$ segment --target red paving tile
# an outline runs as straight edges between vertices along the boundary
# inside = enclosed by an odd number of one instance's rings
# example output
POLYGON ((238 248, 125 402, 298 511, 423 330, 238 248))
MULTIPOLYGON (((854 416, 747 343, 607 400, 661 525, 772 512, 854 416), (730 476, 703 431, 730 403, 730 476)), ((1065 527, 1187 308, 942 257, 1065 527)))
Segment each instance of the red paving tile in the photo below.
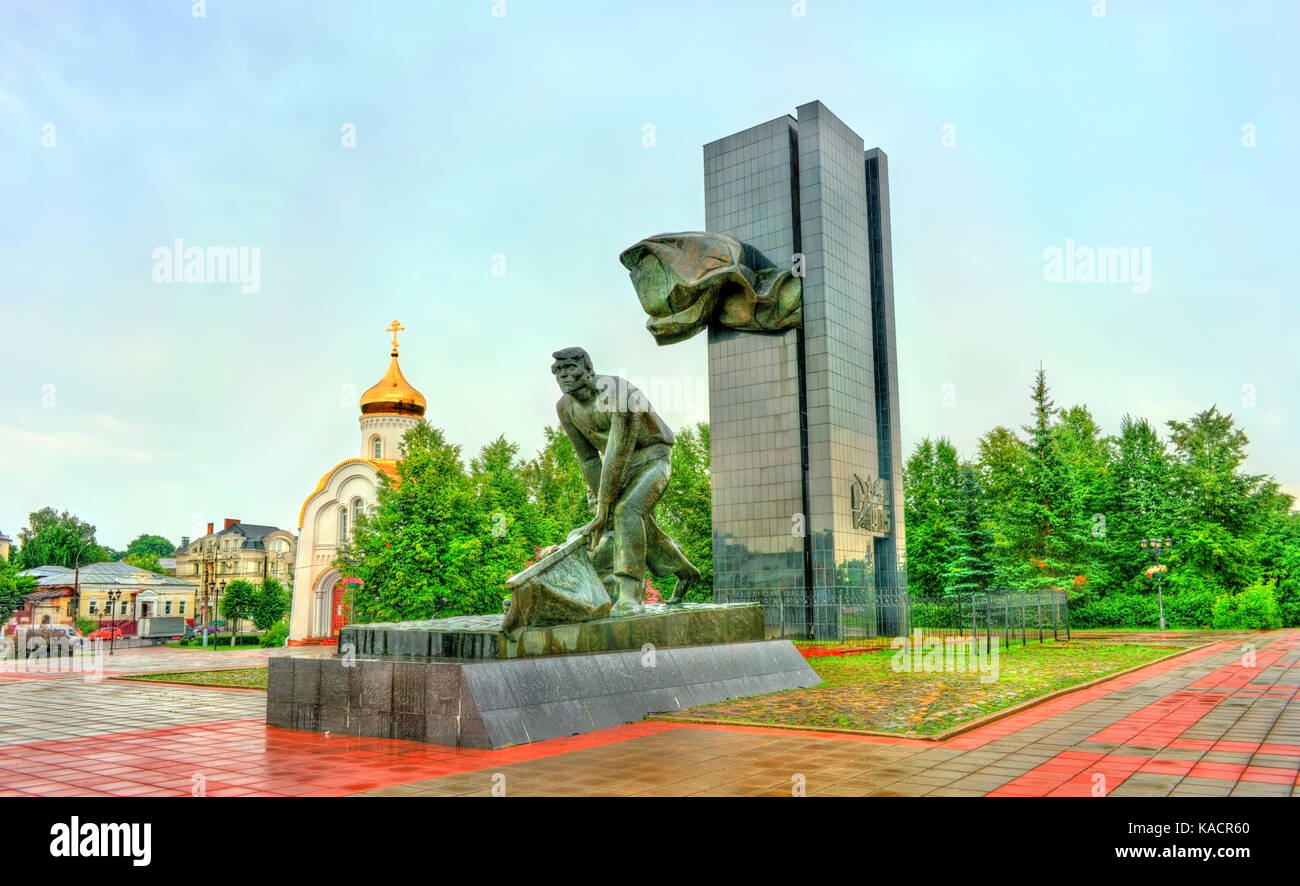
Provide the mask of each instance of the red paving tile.
MULTIPOLYGON (((712 730, 730 733, 920 748, 977 749, 1089 702, 1235 647, 1236 642, 1222 642, 1060 697, 940 743, 925 740, 723 724, 644 722, 497 751, 466 750, 387 739, 349 737, 268 727, 257 717, 111 733, 112 748, 105 749, 105 735, 0 746, 0 795, 88 796, 93 795, 190 795, 200 780, 208 796, 335 796, 538 760, 677 730, 712 730)), ((1300 644, 1300 635, 1268 641, 1257 653, 1254 669, 1233 662, 1098 730, 1088 741, 1208 752, 1215 751, 1300 758, 1300 745, 1183 738, 1183 733, 1228 698, 1294 697, 1296 689, 1288 683, 1259 688, 1249 684, 1300 644)), ((1106 794, 1137 773, 1290 785, 1300 784, 1300 774, 1291 768, 1066 750, 991 792, 997 796, 1084 796, 1092 794, 1102 775, 1106 794)))
POLYGON ((1223 695, 1212 695, 1190 690, 1179 690, 1103 729, 1090 737, 1090 741, 1120 744, 1131 744, 1162 748, 1180 736, 1188 727, 1197 722, 1229 696, 1223 695))
POLYGON ((148 790, 171 796, 191 794, 195 776, 202 775, 207 796, 264 795, 337 795, 526 761, 654 734, 681 726, 663 723, 638 723, 600 732, 547 741, 494 752, 456 749, 389 739, 340 737, 266 726, 261 720, 252 718, 196 725, 174 726, 112 735, 116 747, 138 746, 138 752, 102 752, 103 736, 0 746, 0 789, 47 796, 92 792, 130 796, 148 790))
MULTIPOLYGON (((1188 687, 1192 690, 1223 689, 1247 689, 1250 682, 1259 676, 1261 671, 1276 664, 1281 658, 1295 649, 1300 640, 1289 640, 1279 639, 1256 651, 1254 667, 1247 667, 1239 660, 1215 670, 1188 687)), ((1254 691, 1263 692, 1262 688, 1254 691)))
POLYGON ((1085 689, 1079 690, 962 734, 945 743, 946 747, 958 749, 977 749, 998 738, 1002 738, 1086 703, 1132 686, 1223 651, 1224 646, 1235 645, 1224 641, 1114 678, 1085 689))

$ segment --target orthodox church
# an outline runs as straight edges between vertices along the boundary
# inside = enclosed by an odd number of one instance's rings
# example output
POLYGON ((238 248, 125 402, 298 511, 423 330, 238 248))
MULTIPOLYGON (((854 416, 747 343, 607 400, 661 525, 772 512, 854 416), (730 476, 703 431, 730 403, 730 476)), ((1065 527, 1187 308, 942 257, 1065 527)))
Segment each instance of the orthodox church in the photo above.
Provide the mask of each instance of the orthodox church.
POLYGON ((399 366, 397 333, 404 329, 396 319, 386 331, 392 333, 391 361, 384 377, 360 397, 360 456, 343 460, 325 473, 303 504, 300 514, 290 626, 290 644, 327 642, 337 637, 338 631, 346 622, 341 576, 335 564, 339 545, 350 538, 358 516, 375 511, 380 472, 394 478, 402 435, 423 421, 428 401, 404 377, 399 366))

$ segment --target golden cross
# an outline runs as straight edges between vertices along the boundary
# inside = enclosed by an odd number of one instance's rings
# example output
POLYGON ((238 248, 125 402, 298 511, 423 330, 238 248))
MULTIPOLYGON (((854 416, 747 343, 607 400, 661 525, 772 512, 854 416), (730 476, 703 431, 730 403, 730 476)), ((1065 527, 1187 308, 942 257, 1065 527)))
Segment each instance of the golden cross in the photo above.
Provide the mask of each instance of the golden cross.
POLYGON ((401 326, 398 320, 394 319, 392 323, 385 331, 393 333, 392 345, 395 352, 398 348, 398 344, 397 333, 405 330, 405 327, 401 326))

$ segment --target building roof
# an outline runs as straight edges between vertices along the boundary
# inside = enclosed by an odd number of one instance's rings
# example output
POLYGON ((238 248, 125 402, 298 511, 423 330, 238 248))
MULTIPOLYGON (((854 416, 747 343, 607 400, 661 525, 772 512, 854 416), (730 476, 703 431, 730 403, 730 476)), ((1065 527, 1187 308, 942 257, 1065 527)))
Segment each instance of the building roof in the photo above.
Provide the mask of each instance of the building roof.
POLYGON ((268 535, 281 530, 277 527, 255 524, 241 523, 234 524, 228 528, 216 533, 217 536, 236 534, 243 536, 245 540, 242 548, 247 549, 262 549, 264 545, 264 538, 268 535))
POLYGON ((386 459, 381 460, 360 458, 351 458, 340 462, 323 475, 314 490, 306 497, 300 510, 298 521, 298 528, 302 529, 306 510, 311 501, 325 489, 329 481, 337 471, 349 464, 365 464, 395 480, 399 477, 396 460, 386 459))
POLYGON ((72 569, 60 566, 48 565, 49 566, 36 567, 20 571, 19 576, 26 576, 35 578, 38 585, 52 583, 43 580, 47 578, 56 578, 61 574, 66 574, 70 583, 74 574, 72 569))
MULTIPOLYGON (((215 531, 213 535, 217 537, 236 535, 240 536, 242 541, 239 547, 243 550, 263 550, 266 536, 278 532, 286 532, 292 536, 292 532, 273 526, 239 522, 219 531, 215 531)), ((175 551, 175 555, 187 555, 190 548, 195 546, 201 539, 195 539, 187 545, 179 548, 175 551)), ((160 558, 160 565, 165 565, 164 558, 160 558)), ((173 559, 171 565, 174 569, 175 564, 173 559)))
POLYGON ((401 371, 396 349, 391 354, 390 366, 380 381, 366 391, 359 399, 362 415, 387 414, 422 416, 426 413, 427 399, 406 380, 401 371))
POLYGON ((72 589, 67 587, 59 587, 57 588, 48 588, 23 595, 22 598, 25 602, 34 602, 48 599, 68 597, 74 593, 72 589))
POLYGON ((57 566, 44 566, 22 571, 20 575, 36 577, 36 588, 65 587, 78 583, 83 586, 104 585, 143 585, 181 587, 193 587, 192 583, 174 577, 142 570, 123 561, 94 563, 81 566, 78 575, 75 570, 57 566))

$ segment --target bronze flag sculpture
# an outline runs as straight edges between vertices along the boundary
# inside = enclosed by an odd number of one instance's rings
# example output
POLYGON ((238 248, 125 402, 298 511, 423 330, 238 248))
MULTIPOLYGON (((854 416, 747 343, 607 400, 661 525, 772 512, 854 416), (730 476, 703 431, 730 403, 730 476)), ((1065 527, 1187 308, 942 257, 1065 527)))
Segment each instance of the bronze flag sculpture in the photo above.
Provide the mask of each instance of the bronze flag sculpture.
POLYGON ((732 236, 706 232, 662 233, 642 240, 620 253, 620 261, 628 269, 642 307, 649 316, 647 327, 659 345, 676 343, 692 337, 712 323, 727 328, 749 331, 774 331, 801 326, 802 280, 793 269, 773 268, 753 269, 744 263, 744 246, 732 236))

